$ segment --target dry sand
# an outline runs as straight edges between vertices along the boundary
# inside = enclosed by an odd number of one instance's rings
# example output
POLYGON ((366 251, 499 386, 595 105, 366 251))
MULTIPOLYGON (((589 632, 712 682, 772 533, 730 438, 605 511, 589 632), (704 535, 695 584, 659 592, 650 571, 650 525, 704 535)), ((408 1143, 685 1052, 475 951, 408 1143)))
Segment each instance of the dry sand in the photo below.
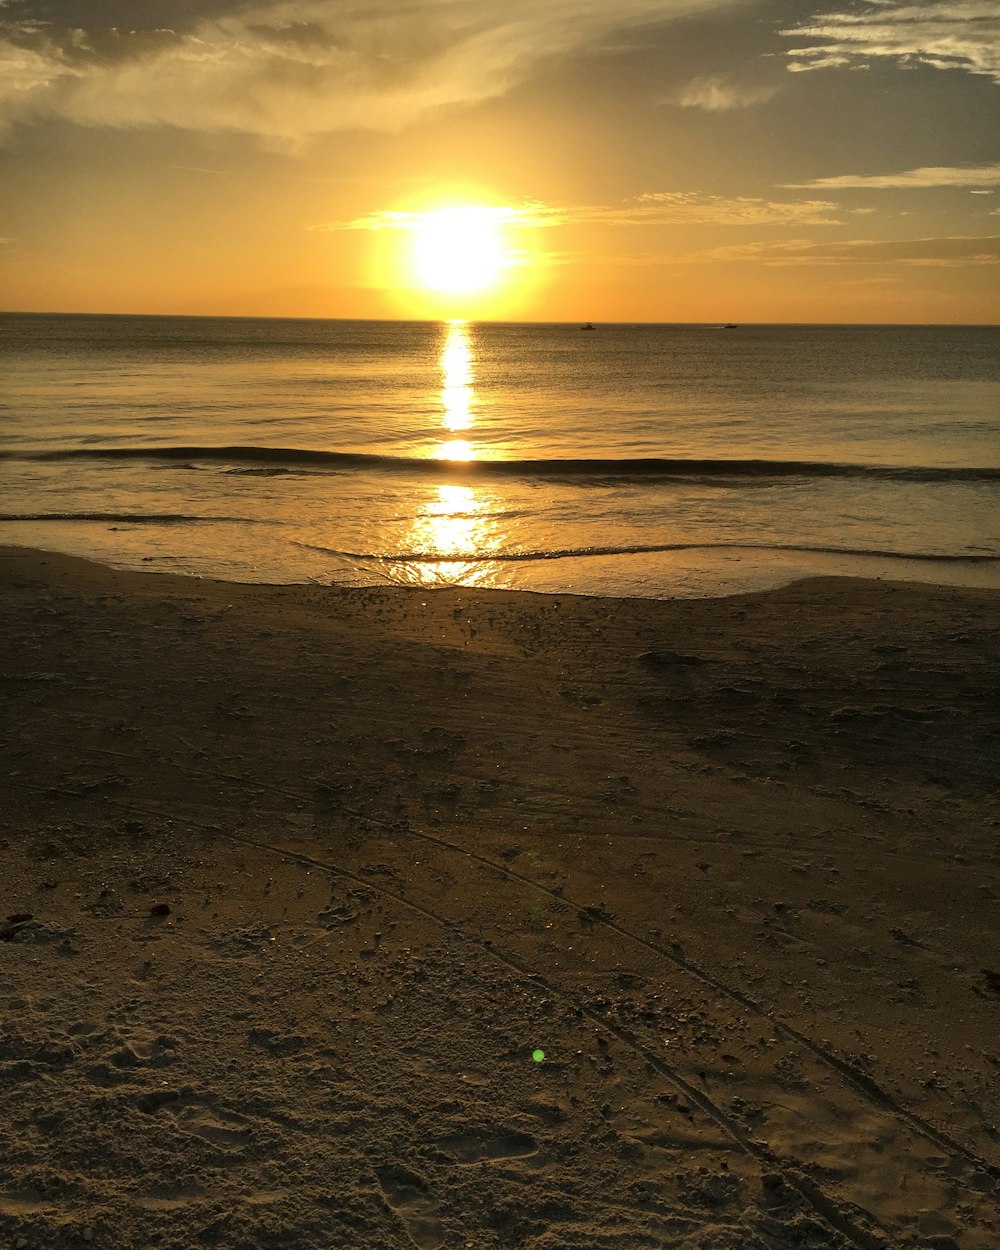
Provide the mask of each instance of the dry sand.
POLYGON ((67 557, 8 548, 0 551, 5 639, 1 686, 7 730, 0 839, 0 1247, 339 1248, 567 1250, 915 1246, 991 1250, 1000 1245, 1000 987, 997 776, 1000 753, 1000 594, 827 578, 724 600, 646 602, 488 592, 255 587, 113 571, 67 557))

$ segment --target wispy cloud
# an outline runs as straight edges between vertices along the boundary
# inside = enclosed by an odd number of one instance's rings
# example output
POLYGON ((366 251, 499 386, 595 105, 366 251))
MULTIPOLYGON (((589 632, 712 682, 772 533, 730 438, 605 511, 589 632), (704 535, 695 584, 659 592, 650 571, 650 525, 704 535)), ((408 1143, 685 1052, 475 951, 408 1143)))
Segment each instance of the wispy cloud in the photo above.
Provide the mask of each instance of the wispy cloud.
POLYGON ((780 32, 797 44, 789 53, 789 70, 802 71, 841 67, 862 68, 881 60, 893 60, 907 64, 923 64, 939 69, 956 69, 991 78, 1000 84, 1000 11, 995 0, 870 0, 865 5, 852 4, 829 11, 780 32))
POLYGON ((231 170, 200 166, 188 165, 175 165, 171 167, 179 172, 192 173, 223 177, 231 176, 231 170))
POLYGON ((662 103, 714 112, 723 112, 746 109, 768 102, 777 94, 777 87, 768 85, 753 86, 735 83, 722 76, 704 76, 693 79, 671 96, 665 98, 662 103))
POLYGON ((1000 236, 982 237, 948 237, 898 241, 851 240, 821 244, 807 239, 765 241, 708 249, 661 258, 672 263, 749 262, 771 266, 802 266, 894 265, 926 267, 955 267, 1000 265, 1000 236))
POLYGON ((956 187, 965 188, 991 188, 1000 185, 1000 163, 991 165, 971 167, 949 167, 929 166, 892 174, 872 175, 859 175, 851 174, 815 179, 807 182, 782 184, 786 187, 831 190, 851 188, 871 188, 875 189, 956 187))
MULTIPOLYGON (((420 228, 428 214, 420 211, 386 210, 376 210, 358 217, 314 225, 310 229, 324 231, 361 231, 411 230, 420 228)), ((471 211, 491 220, 495 225, 522 226, 545 226, 554 224, 549 215, 551 211, 546 205, 528 203, 520 206, 475 206, 471 211)))
POLYGON ((640 196, 632 212, 646 224, 798 225, 840 225, 835 205, 829 201, 816 199, 784 201, 775 201, 754 197, 727 197, 686 192, 646 193, 640 196))
POLYGON ((626 30, 720 7, 727 0, 455 0, 261 0, 248 6, 233 0, 231 11, 177 31, 82 30, 29 20, 0 22, 0 122, 54 114, 87 125, 126 127, 162 125, 205 131, 235 131, 294 141, 314 134, 351 129, 399 129, 437 109, 502 96, 549 60, 599 48, 626 30))
MULTIPOLYGON (((728 197, 690 192, 649 192, 618 205, 551 205, 535 202, 486 210, 497 215, 497 219, 513 226, 540 228, 580 225, 635 226, 705 225, 759 226, 764 225, 841 225, 834 203, 824 200, 772 201, 754 197, 728 197)), ((313 228, 329 230, 372 230, 413 228, 422 214, 379 210, 354 219, 332 222, 313 228)))

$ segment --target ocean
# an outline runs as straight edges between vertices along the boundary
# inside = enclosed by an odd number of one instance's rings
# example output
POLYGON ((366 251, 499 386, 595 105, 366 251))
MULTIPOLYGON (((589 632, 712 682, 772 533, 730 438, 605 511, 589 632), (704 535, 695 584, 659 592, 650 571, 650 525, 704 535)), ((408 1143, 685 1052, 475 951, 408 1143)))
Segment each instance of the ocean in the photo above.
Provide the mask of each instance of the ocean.
POLYGON ((838 574, 1000 587, 1000 330, 992 327, 481 324, 272 319, 3 314, 0 318, 0 541, 87 556, 118 567, 258 582, 423 586, 461 585, 600 595, 711 596, 761 589, 812 574, 838 574))

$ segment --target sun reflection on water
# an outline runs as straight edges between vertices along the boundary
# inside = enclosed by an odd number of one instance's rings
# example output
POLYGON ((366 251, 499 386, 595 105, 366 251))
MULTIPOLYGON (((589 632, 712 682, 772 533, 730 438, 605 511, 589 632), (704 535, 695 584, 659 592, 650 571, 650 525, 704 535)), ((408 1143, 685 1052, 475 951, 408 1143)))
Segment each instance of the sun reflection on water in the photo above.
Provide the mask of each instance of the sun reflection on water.
MULTIPOLYGON (((488 585, 493 578, 489 555, 502 547, 504 536, 496 520, 505 510, 504 501, 487 487, 445 481, 435 486, 419 506, 406 541, 412 557, 400 577, 426 585, 488 585), (411 559, 426 554, 427 559, 411 559)), ((439 360, 441 372, 441 435, 431 454, 440 461, 473 462, 478 454, 470 436, 475 423, 476 400, 473 339, 467 323, 453 320, 445 325, 439 360)))
POLYGON ((480 488, 457 483, 440 483, 425 501, 413 521, 408 540, 413 556, 427 557, 408 561, 404 578, 425 585, 491 585, 495 572, 489 563, 491 553, 501 548, 503 535, 497 524, 496 515, 502 508, 502 502, 480 488))
POLYGON ((440 444, 437 450, 437 458, 443 460, 450 461, 471 462, 476 458, 472 445, 466 439, 452 439, 440 444))
POLYGON ((437 486, 437 498, 429 500, 422 515, 417 518, 414 537, 420 536, 423 540, 419 545, 420 550, 431 551, 449 557, 467 553, 478 553, 487 535, 484 524, 485 502, 477 497, 474 487, 454 484, 441 484, 437 486))
MULTIPOLYGON (((440 396, 443 429, 452 436, 468 432, 473 425, 476 399, 474 387, 474 358, 473 345, 467 322, 453 321, 446 324, 439 363, 442 374, 440 396)), ((469 461, 476 458, 472 445, 467 438, 450 438, 436 445, 434 456, 439 459, 469 461)))
POLYGON ((443 375, 441 397, 444 412, 443 423, 447 431, 456 432, 468 429, 473 421, 472 411, 474 400, 473 353, 467 323, 454 321, 447 324, 444 344, 440 360, 443 375))

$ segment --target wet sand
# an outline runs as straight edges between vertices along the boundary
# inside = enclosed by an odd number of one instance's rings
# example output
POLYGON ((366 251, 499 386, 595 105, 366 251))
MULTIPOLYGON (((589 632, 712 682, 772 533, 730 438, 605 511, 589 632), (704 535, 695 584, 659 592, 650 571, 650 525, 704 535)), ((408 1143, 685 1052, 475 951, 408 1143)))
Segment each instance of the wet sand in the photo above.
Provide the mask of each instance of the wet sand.
POLYGON ((1000 855, 1000 592, 828 578, 722 600, 607 600, 501 592, 263 587, 117 572, 65 556, 1 548, 5 748, 0 807, 0 1246, 194 1247, 590 1250, 885 1247, 990 1250, 1000 1244, 1000 855))

